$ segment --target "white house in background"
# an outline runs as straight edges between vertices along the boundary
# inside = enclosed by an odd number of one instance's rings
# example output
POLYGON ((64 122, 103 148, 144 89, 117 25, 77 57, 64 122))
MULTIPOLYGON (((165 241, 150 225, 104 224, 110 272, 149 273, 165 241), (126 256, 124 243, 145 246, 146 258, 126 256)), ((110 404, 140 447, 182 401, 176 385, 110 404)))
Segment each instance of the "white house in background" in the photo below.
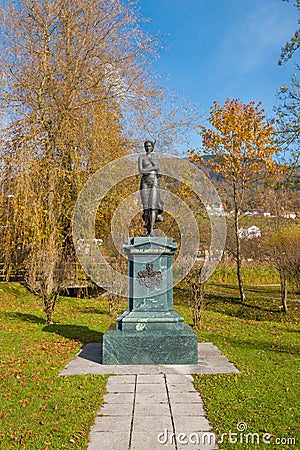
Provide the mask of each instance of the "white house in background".
POLYGON ((259 211, 255 210, 248 210, 243 212, 245 213, 243 214, 248 215, 258 215, 259 213, 259 211))
POLYGON ((297 212, 291 211, 284 211, 283 216, 284 218, 295 219, 297 218, 297 212))
POLYGON ((247 228, 240 228, 239 231, 239 237, 242 239, 249 239, 261 237, 261 232, 260 228, 254 225, 247 228))

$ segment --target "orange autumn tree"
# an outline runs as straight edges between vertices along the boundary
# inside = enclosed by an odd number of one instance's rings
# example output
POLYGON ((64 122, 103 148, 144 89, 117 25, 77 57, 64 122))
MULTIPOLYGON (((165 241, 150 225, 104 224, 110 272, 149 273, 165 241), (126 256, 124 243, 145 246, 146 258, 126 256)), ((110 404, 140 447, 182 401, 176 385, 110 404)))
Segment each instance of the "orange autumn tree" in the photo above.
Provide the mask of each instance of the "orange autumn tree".
POLYGON ((227 196, 231 199, 233 206, 235 248, 234 252, 237 268, 237 274, 241 301, 245 302, 245 296, 243 284, 240 233, 240 218, 242 209, 245 205, 247 194, 251 188, 258 185, 262 186, 266 180, 278 170, 273 158, 278 149, 274 143, 274 132, 273 123, 267 121, 260 103, 251 102, 247 104, 242 103, 239 99, 227 99, 222 107, 216 101, 210 111, 210 127, 200 126, 200 132, 203 143, 203 152, 191 152, 191 160, 199 162, 221 177, 225 184, 227 196), (203 158, 201 154, 210 155, 209 158, 203 158))

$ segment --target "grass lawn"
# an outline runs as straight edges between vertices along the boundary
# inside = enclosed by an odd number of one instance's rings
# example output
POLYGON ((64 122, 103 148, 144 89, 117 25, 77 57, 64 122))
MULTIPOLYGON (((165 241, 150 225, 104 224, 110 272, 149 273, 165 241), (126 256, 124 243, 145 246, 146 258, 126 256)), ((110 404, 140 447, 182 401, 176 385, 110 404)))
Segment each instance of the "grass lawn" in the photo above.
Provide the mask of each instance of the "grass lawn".
MULTIPOLYGON (((237 367, 242 374, 206 375, 195 376, 195 385, 203 397, 209 421, 220 438, 223 433, 238 433, 231 436, 231 444, 228 435, 223 437, 223 442, 218 446, 222 449, 266 448, 273 449, 293 449, 300 448, 299 394, 300 390, 300 301, 289 302, 290 309, 287 316, 280 311, 279 286, 250 286, 246 289, 247 301, 245 305, 240 304, 237 287, 233 285, 222 286, 211 284, 208 288, 208 303, 203 314, 203 325, 198 334, 201 341, 213 342, 237 367), (263 442, 263 433, 270 433, 269 444, 263 442), (246 433, 258 433, 259 438, 251 437, 246 437, 246 433), (239 431, 243 426, 248 426, 244 434, 239 431), (297 444, 292 443, 294 438, 297 444), (238 443, 232 443, 237 439, 238 443)), ((182 300, 185 291, 177 290, 178 307, 183 314, 182 300)))
MULTIPOLYGON (((4 450, 19 448, 36 450, 57 449, 86 449, 89 431, 102 402, 107 376, 81 376, 59 377, 58 373, 77 352, 84 343, 100 341, 104 332, 115 319, 108 316, 106 304, 101 300, 64 298, 58 302, 54 316, 55 325, 47 325, 41 307, 34 296, 18 283, 0 283, 1 367, 0 448, 4 450)), ((239 304, 236 285, 209 284, 208 288, 207 303, 203 316, 203 325, 199 333, 199 340, 213 342, 240 370, 242 374, 195 376, 195 384, 203 397, 209 420, 217 434, 237 432, 237 422, 245 422, 249 432, 272 434, 271 445, 230 444, 226 436, 220 448, 294 449, 300 448, 299 417, 299 373, 300 302, 290 302, 290 310, 287 316, 280 312, 279 287, 247 287, 247 304, 239 304), (296 438, 297 445, 275 445, 275 438, 296 438)), ((175 307, 189 322, 189 311, 185 304, 186 291, 183 287, 175 289, 175 307)))
POLYGON ((42 311, 34 296, 18 283, 0 283, 1 364, 0 369, 1 386, 0 425, 0 448, 4 450, 24 447, 29 450, 60 449, 87 449, 89 430, 100 407, 105 391, 107 376, 81 376, 59 377, 58 373, 79 350, 84 343, 101 341, 103 333, 112 321, 108 316, 103 305, 93 300, 64 298, 59 301, 54 315, 55 325, 47 325, 42 311))

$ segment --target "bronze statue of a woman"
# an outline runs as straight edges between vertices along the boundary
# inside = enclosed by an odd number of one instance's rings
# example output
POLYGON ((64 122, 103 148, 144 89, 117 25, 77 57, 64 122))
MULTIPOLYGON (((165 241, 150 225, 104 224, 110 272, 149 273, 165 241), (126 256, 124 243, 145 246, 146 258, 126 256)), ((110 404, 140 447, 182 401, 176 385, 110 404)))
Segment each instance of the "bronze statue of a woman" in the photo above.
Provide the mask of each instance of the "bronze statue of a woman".
POLYGON ((140 185, 140 191, 143 208, 143 219, 145 223, 145 228, 147 229, 146 236, 153 236, 153 233, 155 222, 162 222, 163 220, 162 214, 163 210, 163 204, 160 197, 160 185, 161 169, 159 161, 153 153, 154 147, 154 143, 148 140, 143 144, 147 155, 140 156, 138 162, 139 171, 142 175, 140 185))

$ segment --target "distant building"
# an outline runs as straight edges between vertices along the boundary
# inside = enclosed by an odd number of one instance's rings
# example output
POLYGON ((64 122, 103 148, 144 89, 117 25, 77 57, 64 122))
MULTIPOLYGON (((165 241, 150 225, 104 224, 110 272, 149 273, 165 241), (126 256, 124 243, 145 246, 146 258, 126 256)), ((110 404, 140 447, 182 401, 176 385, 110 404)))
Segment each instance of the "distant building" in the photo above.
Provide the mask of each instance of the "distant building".
POLYGON ((239 237, 242 239, 249 239, 261 237, 261 232, 260 228, 254 225, 247 228, 240 228, 238 234, 239 232, 239 237))
POLYGON ((259 211, 255 210, 248 210, 243 213, 246 215, 258 215, 259 213, 259 211))
POLYGON ((297 218, 299 213, 292 211, 284 211, 283 216, 284 218, 295 219, 297 218))

